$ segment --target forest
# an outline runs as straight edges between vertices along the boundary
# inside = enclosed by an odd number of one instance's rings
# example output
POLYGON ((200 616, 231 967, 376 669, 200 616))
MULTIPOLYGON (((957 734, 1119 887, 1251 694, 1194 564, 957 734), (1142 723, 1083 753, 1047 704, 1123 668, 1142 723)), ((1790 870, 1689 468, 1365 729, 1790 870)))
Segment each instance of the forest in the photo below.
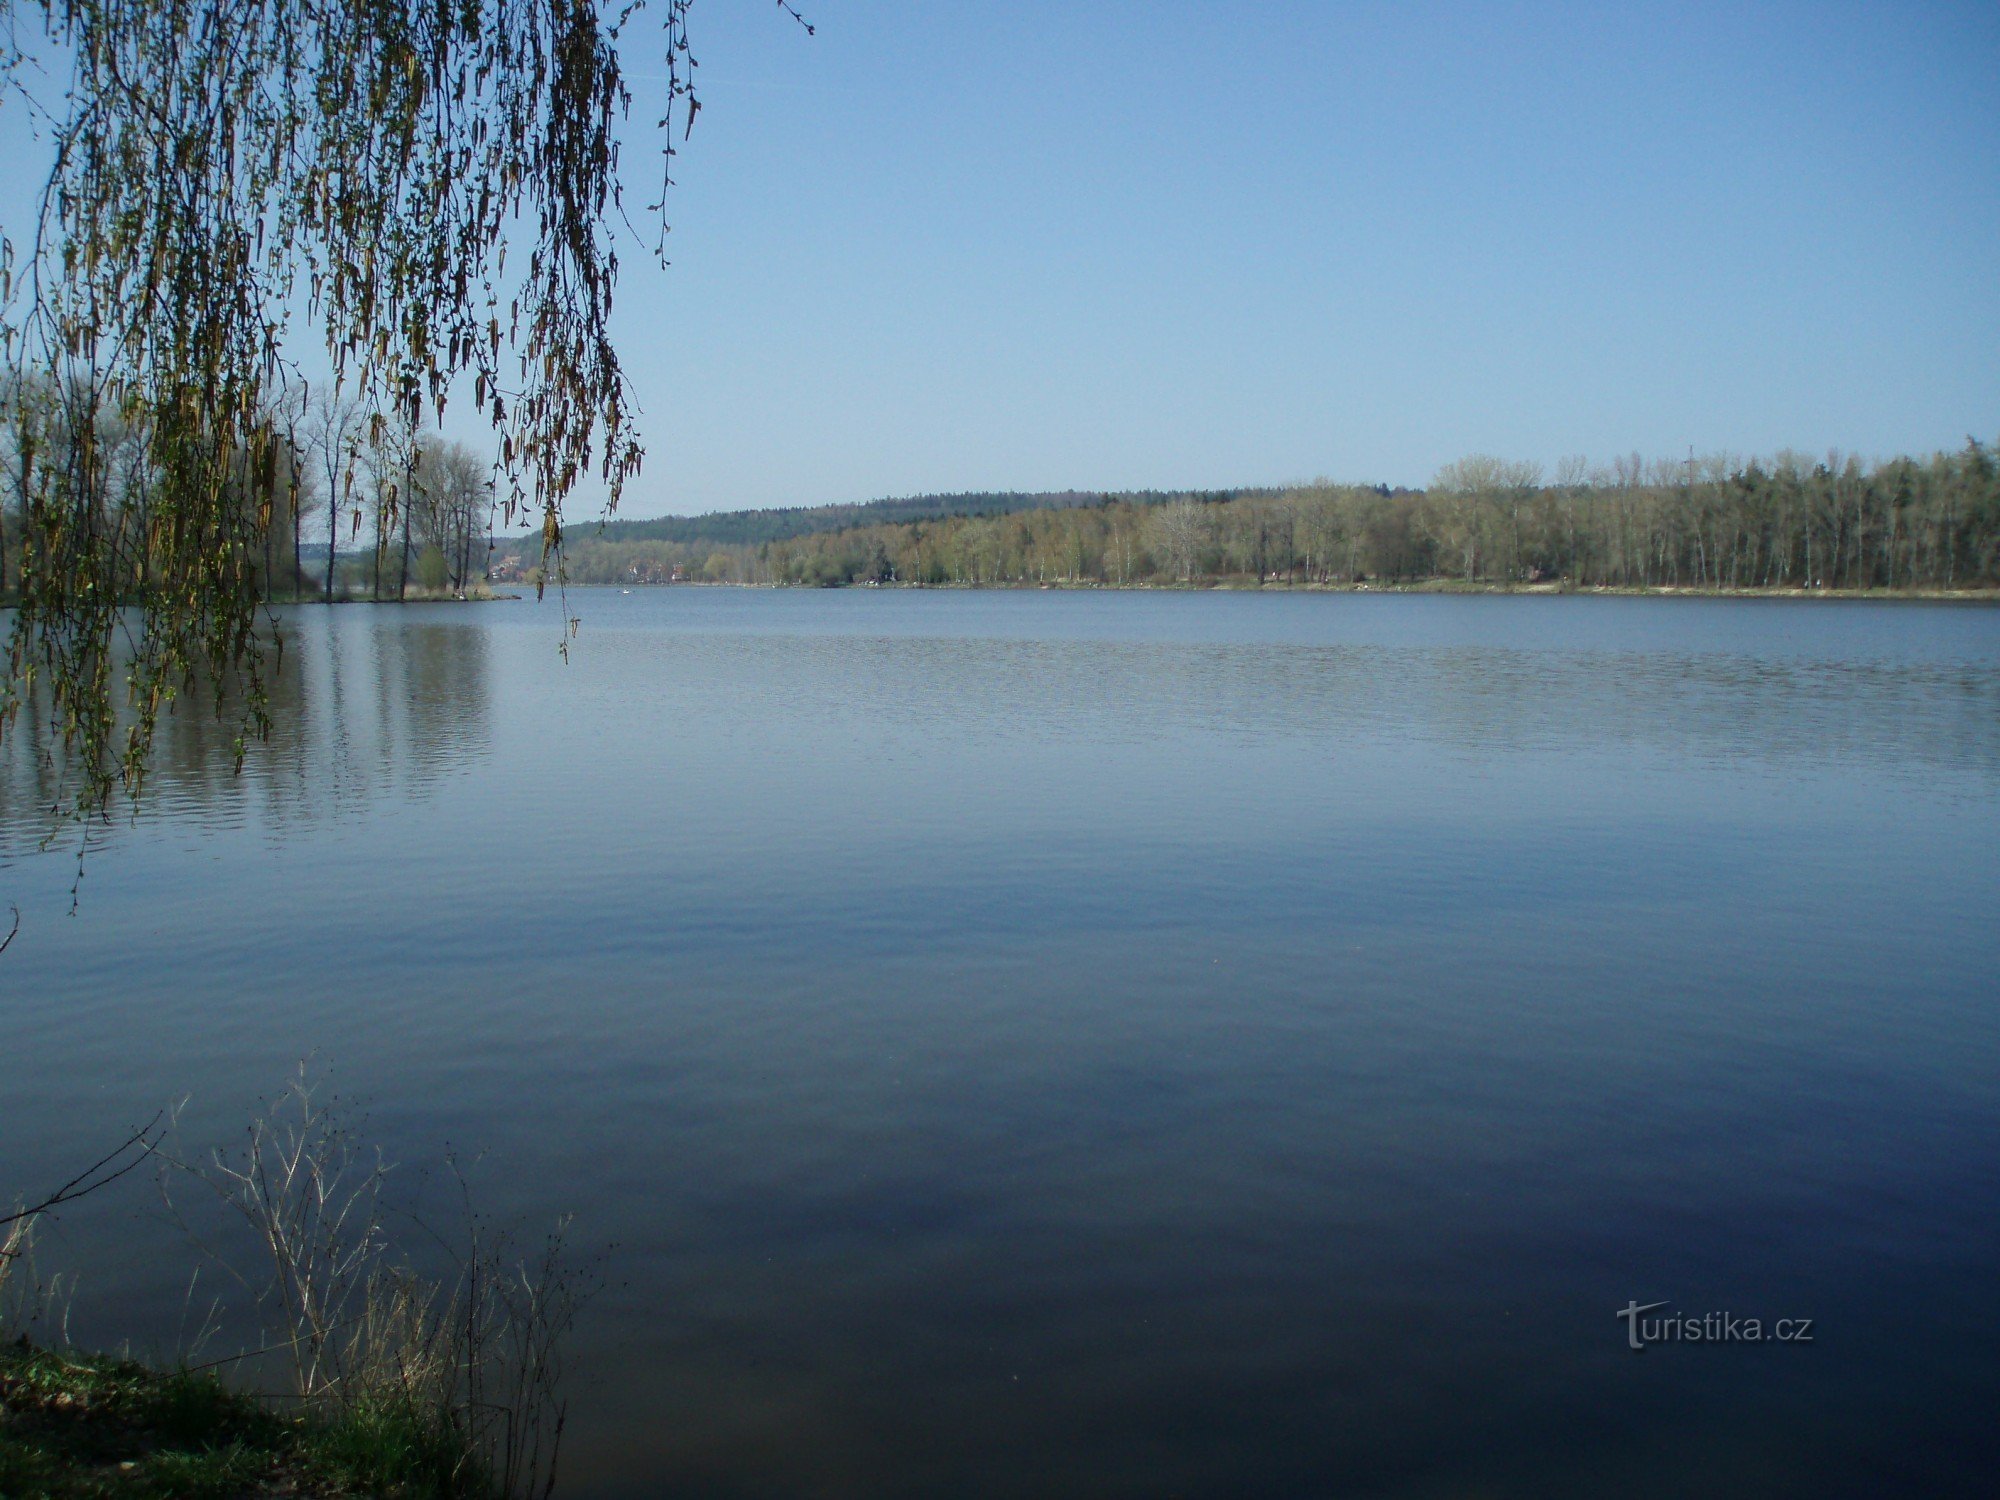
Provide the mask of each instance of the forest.
MULTIPOLYGON (((494 463, 462 443, 395 427, 356 401, 302 391, 260 410, 249 439, 237 445, 221 488, 230 542, 256 598, 268 601, 459 594, 484 583, 495 500, 494 463)), ((30 548, 74 548, 76 532, 88 533, 105 592, 130 601, 161 585, 161 557, 173 512, 162 504, 157 435, 145 418, 47 378, 13 378, 0 385, 0 598, 17 586, 30 548)))
MULTIPOLYGON (((1613 589, 1978 591, 2000 586, 2000 468, 1992 445, 1972 439, 1956 451, 1870 462, 1836 453, 1814 458, 1794 452, 1748 460, 1722 455, 1647 462, 1634 454, 1600 467, 1572 458, 1547 473, 1537 464, 1475 455, 1446 465, 1422 491, 1316 481, 1287 487, 1212 493, 1106 495, 1088 503, 860 525, 753 542, 573 534, 565 546, 565 575, 573 583, 725 582, 821 586, 882 584, 1163 586, 1250 583, 1333 586, 1443 584, 1476 587, 1562 586, 1613 589)), ((502 548, 503 576, 534 577, 535 551, 502 548)))
MULTIPOLYGON (((592 533, 606 541, 665 541, 694 545, 706 542, 727 545, 769 543, 804 535, 848 530, 860 527, 953 517, 995 515, 1027 510, 1093 506, 1113 497, 1096 491, 1014 492, 1010 491, 934 493, 805 507, 790 506, 606 522, 592 533)), ((1122 497, 1141 501, 1168 497, 1136 494, 1122 497)), ((539 548, 539 533, 532 540, 539 548)))
MULTIPOLYGON (((1601 466, 1573 457, 1546 473, 1538 464, 1476 455, 1445 465, 1422 490, 1330 482, 1203 492, 982 492, 573 527, 558 552, 564 579, 581 585, 698 582, 820 586, 1207 586, 1218 585, 1540 587, 1703 590, 1978 591, 2000 587, 2000 461, 1991 445, 1971 438, 1955 451, 1869 462, 1853 456, 1622 458, 1601 466)), ((325 398, 274 403, 261 419, 269 441, 245 445, 228 490, 238 513, 234 533, 260 598, 460 596, 492 582, 542 581, 542 536, 493 540, 496 464, 462 444, 394 428, 361 406, 325 398)), ((42 545, 43 484, 53 470, 75 471, 61 493, 83 499, 86 528, 104 541, 105 592, 135 598, 152 586, 160 537, 153 449, 144 424, 42 381, 16 381, 0 392, 0 595, 21 575, 24 550, 42 545)))

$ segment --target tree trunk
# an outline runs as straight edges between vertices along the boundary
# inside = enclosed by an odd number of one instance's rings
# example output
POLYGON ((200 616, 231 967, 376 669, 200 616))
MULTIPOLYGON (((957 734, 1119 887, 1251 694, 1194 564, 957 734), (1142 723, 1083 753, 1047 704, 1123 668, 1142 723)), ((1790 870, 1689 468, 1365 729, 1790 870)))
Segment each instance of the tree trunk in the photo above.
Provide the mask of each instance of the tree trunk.
POLYGON ((402 509, 402 541, 398 599, 401 603, 406 600, 411 542, 411 513, 414 508, 414 494, 413 475, 406 483, 406 492, 402 509))

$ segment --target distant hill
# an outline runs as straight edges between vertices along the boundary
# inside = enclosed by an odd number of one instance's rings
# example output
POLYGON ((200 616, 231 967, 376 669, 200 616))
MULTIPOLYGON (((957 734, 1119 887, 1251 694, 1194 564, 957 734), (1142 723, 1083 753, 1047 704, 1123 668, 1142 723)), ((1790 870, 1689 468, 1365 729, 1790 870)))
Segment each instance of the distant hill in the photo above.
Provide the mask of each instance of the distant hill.
MULTIPOLYGON (((723 512, 688 517, 672 516, 640 520, 612 520, 601 525, 573 522, 567 532, 573 540, 588 537, 606 541, 661 541, 679 544, 754 545, 866 526, 958 517, 985 516, 1029 510, 1091 507, 1113 500, 1136 504, 1159 503, 1186 493, 1206 501, 1222 501, 1261 491, 1235 489, 1193 492, 1141 491, 972 492, 887 498, 866 502, 723 512)), ((523 545, 539 552, 540 531, 523 536, 497 539, 500 549, 518 551, 523 545)))

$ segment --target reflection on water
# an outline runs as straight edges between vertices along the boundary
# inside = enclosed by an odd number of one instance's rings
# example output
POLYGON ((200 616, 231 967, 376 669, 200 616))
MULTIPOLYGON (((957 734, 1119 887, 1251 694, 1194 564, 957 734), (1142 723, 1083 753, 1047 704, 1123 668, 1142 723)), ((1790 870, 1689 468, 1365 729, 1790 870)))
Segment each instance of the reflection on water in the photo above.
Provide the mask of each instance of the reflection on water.
MULTIPOLYGON (((800 717, 878 719, 926 734, 1140 743, 1167 732, 1337 741, 1397 734, 1474 755, 1588 751, 1615 745, 1672 756, 1701 755, 1784 765, 1862 761, 1878 772, 1911 775, 1917 791, 1938 791, 1936 777, 1972 777, 1973 790, 1991 790, 2000 755, 2000 663, 1861 662, 1581 650, 1558 656, 1500 646, 1401 648, 1380 646, 851 638, 783 640, 714 636, 675 643, 691 696, 713 682, 751 682, 800 717)), ((704 706, 705 718, 761 710, 724 702, 704 706)))
MULTIPOLYGON (((27 854, 10 788, 8 889, 25 929, 0 966, 0 1182, 38 1180, 183 1091, 191 1138, 220 1138, 314 1049, 395 1158, 434 1161, 446 1142, 487 1152, 481 1201, 501 1216, 574 1212, 611 1278, 582 1330, 568 1475, 578 1495, 1864 1494, 1969 1490, 1991 1470, 2000 1239, 2000 1051, 1989 938, 2000 878, 2000 613, 1984 610, 1544 599, 667 592, 583 595, 584 634, 564 667, 552 608, 301 611, 274 737, 232 781, 224 739, 179 724, 155 803, 94 856, 75 919, 62 857, 27 854), (1618 1307, 1661 1299, 1677 1310, 1817 1318, 1814 1347, 1626 1349, 1618 1307)), ((78 1334, 173 1344, 187 1272, 163 1227, 130 1203, 65 1222, 61 1249, 85 1274, 78 1334)))
MULTIPOLYGON (((281 617, 270 650, 267 684, 271 731, 237 766, 236 747, 242 724, 241 699, 197 682, 160 718, 142 812, 149 818, 207 829, 255 827, 282 838, 340 818, 376 798, 422 797, 443 778, 469 773, 484 754, 489 732, 488 634, 475 621, 433 619, 406 621, 389 612, 335 608, 319 618, 297 612, 281 617)), ((29 707, 0 750, 0 860, 63 827, 48 816, 63 793, 58 739, 43 714, 29 707)), ((102 836, 115 843, 121 818, 101 826, 102 836)))

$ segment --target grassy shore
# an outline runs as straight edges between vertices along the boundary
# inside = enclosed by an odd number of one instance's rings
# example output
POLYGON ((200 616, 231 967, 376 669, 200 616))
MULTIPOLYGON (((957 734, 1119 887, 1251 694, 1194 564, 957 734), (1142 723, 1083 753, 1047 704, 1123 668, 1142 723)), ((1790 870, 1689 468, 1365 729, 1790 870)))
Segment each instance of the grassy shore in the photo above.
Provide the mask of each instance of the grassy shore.
POLYGON ((241 1147, 199 1159, 167 1147, 159 1115, 36 1209, 0 1210, 0 1500, 34 1496, 389 1496, 417 1500, 545 1500, 554 1476, 567 1407, 558 1392, 561 1344, 596 1282, 565 1263, 563 1218, 544 1236, 524 1236, 477 1215, 454 1160, 464 1214, 420 1226, 435 1254, 427 1271, 402 1258, 384 1228, 383 1187, 393 1167, 347 1125, 338 1098, 322 1094, 323 1077, 302 1063, 290 1084, 254 1114, 241 1147), (172 1184, 193 1183, 217 1197, 216 1212, 245 1219, 258 1252, 245 1261, 223 1260, 190 1222, 194 1243, 254 1297, 256 1319, 239 1319, 245 1350, 190 1368, 184 1355, 154 1364, 78 1351, 40 1331, 68 1326, 69 1278, 42 1274, 35 1261, 35 1228, 47 1208, 88 1197, 155 1158, 169 1204, 172 1184))
POLYGON ((250 1496, 333 1497, 463 1497, 489 1495, 494 1489, 459 1443, 412 1410, 366 1409, 323 1420, 287 1415, 226 1387, 209 1373, 154 1370, 127 1360, 74 1354, 16 1341, 0 1345, 0 1494, 15 1499, 83 1500, 87 1497, 173 1497, 177 1500, 250 1496))

